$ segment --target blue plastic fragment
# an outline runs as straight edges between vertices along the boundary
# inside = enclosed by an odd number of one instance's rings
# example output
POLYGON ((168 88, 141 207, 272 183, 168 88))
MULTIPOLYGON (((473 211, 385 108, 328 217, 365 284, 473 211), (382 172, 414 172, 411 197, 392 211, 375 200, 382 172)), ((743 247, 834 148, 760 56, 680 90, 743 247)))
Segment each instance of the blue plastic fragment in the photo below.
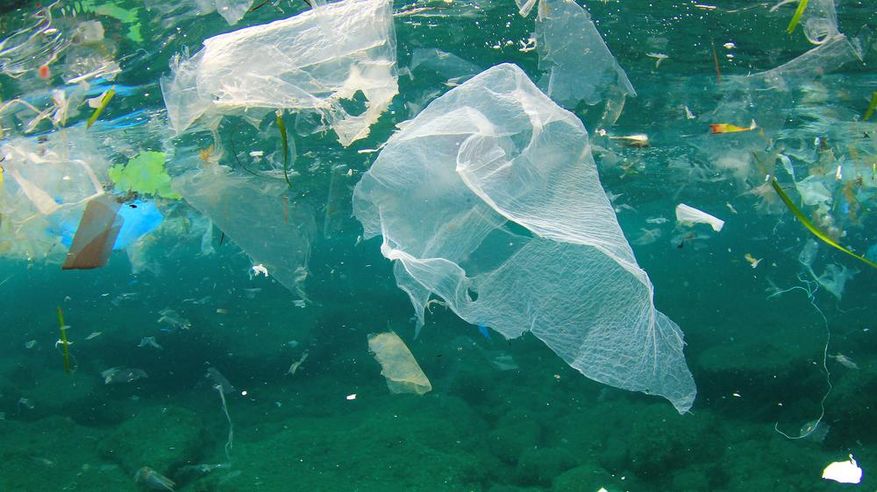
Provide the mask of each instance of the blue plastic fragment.
MULTIPOLYGON (((122 250, 140 238, 158 228, 163 220, 163 216, 154 203, 149 200, 138 199, 124 204, 119 208, 118 215, 123 219, 123 223, 113 247, 114 250, 122 250)), ((79 224, 78 220, 67 221, 61 224, 59 230, 53 231, 60 233, 62 244, 69 248, 79 224)))

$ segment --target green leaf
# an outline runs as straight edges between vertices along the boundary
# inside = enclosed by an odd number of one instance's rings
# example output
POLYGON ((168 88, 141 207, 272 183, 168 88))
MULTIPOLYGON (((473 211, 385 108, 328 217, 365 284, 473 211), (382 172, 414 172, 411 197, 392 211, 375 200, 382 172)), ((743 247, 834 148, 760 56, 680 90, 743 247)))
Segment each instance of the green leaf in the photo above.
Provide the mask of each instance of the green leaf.
POLYGON ((163 152, 145 151, 130 159, 126 165, 117 164, 108 170, 108 175, 115 185, 116 189, 127 192, 133 192, 171 199, 180 199, 181 195, 171 190, 171 179, 164 165, 166 156, 163 152))

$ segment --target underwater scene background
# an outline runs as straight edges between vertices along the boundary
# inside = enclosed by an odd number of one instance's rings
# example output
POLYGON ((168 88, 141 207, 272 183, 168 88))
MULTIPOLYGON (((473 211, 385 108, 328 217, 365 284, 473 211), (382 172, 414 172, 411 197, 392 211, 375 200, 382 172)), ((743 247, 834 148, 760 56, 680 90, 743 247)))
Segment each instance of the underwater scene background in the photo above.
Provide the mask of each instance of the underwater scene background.
MULTIPOLYGON (((619 490, 841 490, 855 486, 821 478, 826 465, 853 459, 864 472, 858 487, 877 491, 872 473, 877 469, 877 269, 877 198, 877 123, 869 116, 877 102, 877 45, 868 26, 877 24, 877 9, 867 0, 810 1, 792 30, 798 2, 591 1, 583 5, 609 50, 607 73, 568 61, 565 49, 602 53, 574 23, 550 15, 565 0, 545 0, 525 17, 511 0, 395 1, 387 33, 395 65, 359 87, 306 108, 276 103, 285 86, 272 78, 244 104, 222 103, 232 89, 199 96, 210 109, 186 123, 181 101, 167 95, 186 84, 235 83, 240 73, 258 72, 258 66, 235 65, 216 76, 205 57, 192 69, 204 39, 309 12, 308 3, 288 1, 86 0, 65 2, 5 2, 0 13, 0 327, 0 491, 242 490, 619 490), (353 204, 355 188, 399 131, 434 101, 491 66, 516 63, 542 90, 581 119, 607 203, 654 291, 654 307, 682 328, 685 360, 698 391, 690 411, 679 413, 667 399, 596 382, 575 369, 530 331, 509 339, 494 325, 460 319, 451 300, 432 295, 421 326, 386 251, 402 246, 366 236, 353 204), (368 336, 393 331, 403 340, 432 389, 394 387, 368 336), (74 258, 86 206, 110 195, 110 223, 88 232, 99 237, 74 258), (561 78, 597 88, 594 97, 555 98, 561 78), (677 205, 684 203, 725 221, 719 228, 678 217, 677 205), (344 138, 340 125, 383 98, 387 104, 344 138), (73 260, 103 264, 100 268, 60 268, 73 260), (771 183, 775 181, 793 203, 788 207, 771 183)), ((507 253, 499 247, 478 253, 485 272, 507 253)), ((533 238, 540 234, 509 219, 509 237, 533 238)), ((254 60, 283 59, 265 46, 254 60)), ((572 280, 560 274, 555 296, 572 280)), ((340 40, 357 27, 333 31, 340 40)), ((489 296, 469 292, 472 303, 489 296)))

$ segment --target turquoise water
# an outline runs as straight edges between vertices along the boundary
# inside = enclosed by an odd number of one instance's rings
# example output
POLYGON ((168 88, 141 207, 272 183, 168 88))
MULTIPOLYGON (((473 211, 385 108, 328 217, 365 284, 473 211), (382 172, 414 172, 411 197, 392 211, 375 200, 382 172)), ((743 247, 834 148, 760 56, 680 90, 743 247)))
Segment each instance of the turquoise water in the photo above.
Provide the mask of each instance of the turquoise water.
MULTIPOLYGON (((684 354, 698 391, 690 412, 679 414, 667 400, 602 384, 580 375, 530 332, 509 340, 493 329, 480 330, 441 304, 431 303, 418 337, 411 300, 396 284, 392 263, 380 254, 381 238, 365 239, 351 203, 354 188, 397 127, 459 82, 498 63, 513 62, 538 81, 539 54, 526 48, 537 12, 521 18, 513 2, 397 2, 393 5, 399 91, 365 137, 344 148, 332 132, 310 132, 320 119, 284 115, 295 148, 291 188, 285 191, 281 140, 273 115, 259 114, 251 125, 241 113, 224 117, 214 135, 202 129, 175 136, 170 129, 159 80, 177 53, 195 53, 205 38, 305 12, 307 4, 268 1, 231 26, 215 12, 196 16, 194 5, 158 0, 94 1, 51 6, 53 25, 68 40, 84 21, 99 20, 105 31, 101 41, 51 47, 18 59, 16 51, 0 57, 2 101, 21 97, 41 110, 52 106, 50 89, 64 86, 85 49, 119 65, 112 82, 91 79, 90 98, 114 85, 116 94, 89 130, 82 126, 93 110, 84 104, 62 124, 44 120, 27 129, 33 115, 17 106, 0 112, 5 160, 0 200, 0 311, 5 336, 0 339, 0 487, 4 490, 560 490, 841 490, 851 487, 820 478, 824 467, 852 455, 864 472, 860 487, 873 490, 877 458, 874 419, 877 338, 874 267, 817 241, 764 183, 766 173, 776 177, 802 211, 839 243, 874 260, 876 125, 862 120, 876 86, 877 49, 865 26, 877 22, 877 11, 865 1, 837 1, 838 28, 859 44, 861 60, 828 69, 836 54, 767 89, 744 77, 772 69, 814 48, 800 31, 785 34, 795 6, 726 1, 714 8, 693 2, 592 1, 586 5, 603 39, 636 90, 614 124, 602 117, 603 103, 572 108, 588 130, 600 179, 637 261, 654 284, 654 306, 678 324, 685 336, 684 354), (50 214, 23 221, 10 147, 23 148, 25 139, 41 149, 69 148, 97 170, 103 187, 113 188, 105 169, 145 151, 162 151, 176 191, 191 173, 223 169, 253 185, 206 216, 201 202, 220 192, 159 197, 143 192, 165 216, 162 224, 94 270, 60 270, 67 251, 50 214), (368 334, 394 331, 403 339, 433 388, 424 395, 391 393, 368 344, 368 334), (674 209, 683 202, 726 220, 722 231, 676 224, 674 209), (438 48, 464 60, 447 71, 408 67, 417 48, 438 48), (308 273, 301 285, 281 285, 275 258, 303 263, 308 273), (280 224, 288 241, 255 246, 260 224, 280 224), (806 176, 815 176, 830 198, 808 203, 803 193, 806 176), (754 118, 758 129, 726 135, 710 135, 709 124, 747 125, 754 118), (789 158, 797 176, 763 162, 772 151, 789 158), (626 146, 607 137, 647 134, 649 147, 626 146), (69 339, 67 365, 59 339, 59 306, 69 339), (284 190, 266 206, 258 190, 284 190), (234 387, 217 389, 216 370, 234 387), (270 266, 267 278, 252 271, 260 263, 270 266), (844 272, 845 284, 832 283, 831 272, 844 272), (244 217, 224 232, 229 217, 244 217)), ((34 25, 35 3, 0 8, 2 37, 34 25)), ((61 178, 43 183, 56 199, 68 191, 61 178)), ((357 96, 345 107, 352 113, 363 100, 357 96)))

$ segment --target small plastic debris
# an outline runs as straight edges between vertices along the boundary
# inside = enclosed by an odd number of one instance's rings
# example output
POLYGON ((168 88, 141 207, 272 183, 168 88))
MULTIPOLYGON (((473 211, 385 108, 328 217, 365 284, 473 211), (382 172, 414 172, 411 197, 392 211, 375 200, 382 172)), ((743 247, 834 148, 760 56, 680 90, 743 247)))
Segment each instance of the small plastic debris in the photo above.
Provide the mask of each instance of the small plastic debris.
POLYGON ((701 223, 710 225, 715 232, 720 232, 724 225, 724 221, 713 216, 707 213, 687 205, 679 203, 675 209, 676 219, 677 223, 687 226, 690 226, 694 224, 701 223))
POLYGON ((686 105, 684 108, 685 115, 688 120, 696 119, 696 115, 692 112, 688 106, 686 105))
POLYGON ((655 66, 656 70, 660 65, 662 61, 669 58, 669 56, 665 54, 661 53, 647 53, 646 56, 653 58, 656 60, 655 66))
POLYGON ((309 352, 305 351, 300 358, 293 362, 290 366, 286 374, 289 375, 295 375, 295 374, 303 362, 308 358, 309 352))
MULTIPOLYGON (((225 395, 234 392, 235 388, 231 384, 215 367, 209 367, 205 376, 212 384, 212 388, 217 391, 220 398, 223 412, 227 419, 228 425, 228 433, 226 443, 224 447, 226 456, 230 461, 230 455, 233 445, 234 426, 227 407, 227 401, 225 395)), ((246 396, 247 391, 242 391, 242 396, 246 396)))
POLYGON ((620 136, 609 136, 610 140, 620 141, 623 145, 631 147, 637 147, 641 148, 649 146, 649 137, 645 134, 632 134, 634 135, 620 136))
POLYGON ((799 435, 813 442, 824 442, 830 430, 830 426, 822 421, 821 419, 817 419, 805 423, 800 430, 799 435))
POLYGON ((234 387, 225 376, 221 374, 219 370, 214 367, 209 367, 204 377, 209 380, 214 388, 216 388, 224 394, 229 394, 235 391, 234 387))
POLYGON ((758 127, 754 119, 753 119, 748 127, 743 127, 731 124, 725 123, 710 124, 710 130, 712 134, 719 134, 734 133, 745 132, 754 130, 758 127))
POLYGON ((744 258, 750 265, 753 269, 757 267, 762 260, 763 259, 757 259, 750 254, 751 253, 745 253, 744 258))
POLYGON ((840 353, 835 354, 830 354, 828 357, 834 360, 843 366, 849 369, 855 370, 859 369, 858 365, 845 355, 840 353))
POLYGON ((639 246, 643 246, 651 244, 657 241, 662 235, 662 231, 658 228, 640 228, 641 234, 636 238, 631 241, 631 245, 632 244, 639 246))
POLYGON ((156 339, 152 335, 147 337, 143 337, 139 343, 137 348, 150 347, 154 348, 158 350, 163 350, 163 347, 157 343, 156 339))
POLYGON ((160 316, 156 322, 167 326, 161 330, 164 331, 175 331, 179 329, 187 330, 191 328, 191 324, 188 319, 182 317, 179 313, 174 310, 169 308, 166 308, 158 312, 160 316))
POLYGON ((24 345, 26 349, 32 349, 36 346, 37 342, 36 340, 28 340, 24 345))
POLYGON ((257 277, 261 274, 267 278, 269 275, 267 268, 262 264, 252 265, 251 269, 251 277, 253 278, 257 277))
POLYGON ((102 332, 93 332, 86 337, 85 336, 85 340, 91 340, 98 337, 98 336, 102 335, 102 332))
POLYGON ((863 469, 859 468, 851 453, 848 461, 832 462, 823 470, 822 479, 832 480, 840 483, 855 484, 860 483, 863 473, 863 469))
POLYGON ((351 401, 355 400, 357 398, 357 394, 355 393, 354 393, 346 396, 346 400, 351 401))
POLYGON ((30 399, 25 397, 22 397, 18 400, 17 405, 17 409, 20 413, 22 407, 23 407, 29 410, 33 410, 35 407, 35 405, 30 399))
POLYGON ((105 384, 119 384, 130 383, 148 377, 147 373, 141 369, 120 367, 114 367, 101 372, 101 376, 104 380, 105 384))
POLYGON ((176 486, 175 482, 147 466, 144 466, 137 471, 134 478, 135 482, 153 490, 162 490, 172 492, 174 492, 176 486))
POLYGON ((393 331, 384 333, 368 335, 368 341, 369 349, 380 364, 382 368, 381 374, 386 378, 387 385, 390 391, 395 394, 404 393, 410 393, 422 395, 432 390, 432 385, 418 364, 413 355, 403 341, 393 331))

